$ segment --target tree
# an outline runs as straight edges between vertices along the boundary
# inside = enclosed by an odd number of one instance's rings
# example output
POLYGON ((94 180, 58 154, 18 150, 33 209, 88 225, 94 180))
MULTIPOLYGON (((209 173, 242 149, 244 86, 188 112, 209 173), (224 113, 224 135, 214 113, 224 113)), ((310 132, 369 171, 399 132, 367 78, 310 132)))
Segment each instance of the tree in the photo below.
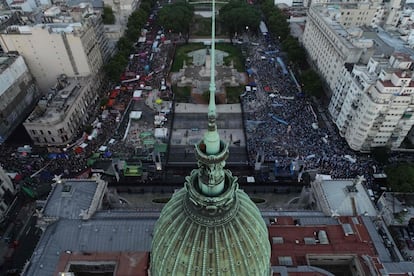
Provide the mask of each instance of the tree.
POLYGON ((114 16, 112 8, 109 6, 104 6, 103 11, 102 17, 104 25, 105 24, 114 24, 115 22, 115 16, 114 16))
POLYGON ((289 25, 287 21, 287 16, 279 8, 275 6, 273 0, 262 0, 258 2, 264 15, 265 15, 266 21, 270 32, 281 41, 285 40, 290 33, 290 29, 289 25))
POLYGON ((118 81, 128 62, 128 57, 131 52, 134 43, 140 35, 140 31, 146 22, 150 11, 156 0, 143 0, 139 9, 133 12, 128 19, 127 25, 127 29, 123 37, 120 38, 117 44, 117 52, 108 63, 104 65, 104 69, 109 79, 114 82, 118 81))
POLYGON ((100 106, 102 107, 107 106, 105 105, 109 102, 109 98, 107 97, 103 97, 105 98, 102 98, 100 102, 100 106))
POLYGON ((104 68, 105 71, 110 80, 115 81, 119 81, 119 78, 126 66, 128 62, 127 58, 124 56, 122 52, 118 52, 110 61, 110 62, 105 65, 104 68))
POLYGON ((319 98, 323 95, 323 89, 321 80, 318 74, 312 69, 307 69, 309 70, 302 71, 300 78, 304 86, 305 93, 316 97, 319 98))
POLYGON ((118 53, 120 53, 126 56, 130 54, 131 51, 133 46, 133 42, 129 40, 126 36, 124 36, 120 38, 117 43, 118 53))
POLYGON ((234 33, 238 32, 242 32, 246 30, 246 28, 253 31, 257 30, 259 28, 260 20, 260 12, 256 9, 252 9, 250 4, 249 6, 246 2, 240 1, 230 1, 229 3, 223 6, 220 10, 220 20, 228 32, 231 42, 233 37, 234 33))
POLYGON ((275 7, 273 12, 271 13, 267 19, 268 26, 271 33, 277 37, 281 41, 285 40, 289 34, 290 33, 290 29, 287 20, 286 16, 278 9, 275 7))
POLYGON ((145 24, 148 17, 148 13, 146 11, 139 9, 141 10, 134 11, 130 16, 127 23, 127 29, 125 32, 125 37, 129 39, 131 41, 136 41, 140 34, 140 30, 144 25, 145 24))
POLYGON ((188 43, 189 36, 191 23, 194 15, 193 10, 193 6, 192 6, 186 2, 179 2, 165 6, 158 12, 158 23, 166 30, 176 33, 182 33, 187 43, 188 43))
POLYGON ((381 164, 386 164, 388 163, 389 155, 389 149, 385 147, 376 147, 371 150, 372 156, 374 160, 381 164))
POLYGON ((84 132, 89 135, 91 134, 93 130, 93 126, 89 125, 85 125, 84 128, 84 132))
POLYGON ((130 28, 130 27, 141 28, 146 22, 149 14, 147 11, 140 9, 135 11, 130 15, 130 16, 127 23, 127 27, 130 28))
POLYGON ((260 5, 261 9, 265 16, 266 17, 268 18, 272 12, 273 12, 276 7, 275 6, 274 1, 270 0, 259 0, 258 3, 260 5))
POLYGON ((306 53, 302 46, 299 43, 297 39, 290 35, 288 35, 286 39, 282 41, 282 47, 285 52, 287 52, 289 60, 296 64, 301 65, 305 62, 306 62, 306 53))
POLYGON ((408 164, 403 164, 395 166, 391 166, 384 168, 387 175, 387 180, 390 187, 392 191, 397 192, 414 192, 414 165, 406 163, 408 164))
POLYGON ((152 2, 154 1, 142 1, 140 5, 140 10, 142 10, 148 13, 151 11, 153 4, 152 2))

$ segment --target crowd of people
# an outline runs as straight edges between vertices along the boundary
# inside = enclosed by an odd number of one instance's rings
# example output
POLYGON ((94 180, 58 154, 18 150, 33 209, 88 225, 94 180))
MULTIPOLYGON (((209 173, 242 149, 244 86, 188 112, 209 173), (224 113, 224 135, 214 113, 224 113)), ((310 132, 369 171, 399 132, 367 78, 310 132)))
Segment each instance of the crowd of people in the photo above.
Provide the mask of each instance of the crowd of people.
POLYGON ((264 162, 275 162, 275 174, 283 172, 291 174, 300 170, 315 170, 320 173, 330 175, 335 178, 352 178, 358 175, 364 175, 366 179, 370 179, 372 172, 373 161, 360 156, 356 157, 356 153, 351 150, 329 122, 322 119, 313 107, 314 103, 309 98, 304 96, 292 71, 285 65, 275 44, 263 38, 257 46, 251 46, 250 55, 247 59, 246 68, 250 74, 249 88, 242 96, 242 104, 245 115, 247 144, 250 164, 253 166, 258 161, 258 156, 263 155, 264 162))
MULTIPOLYGON (((52 179, 56 175, 61 175, 68 178, 82 176, 82 172, 88 172, 88 159, 97 154, 102 157, 112 157, 116 155, 125 158, 131 157, 135 151, 134 145, 123 140, 128 124, 129 118, 128 114, 135 104, 132 97, 135 90, 140 89, 158 88, 166 76, 172 56, 173 44, 163 38, 162 33, 158 27, 153 27, 152 20, 149 20, 144 33, 145 41, 136 43, 125 72, 131 76, 121 76, 120 83, 105 88, 101 98, 109 98, 111 93, 115 90, 119 91, 114 98, 114 106, 97 106, 89 111, 88 115, 90 119, 87 125, 91 125, 93 129, 92 133, 87 134, 81 129, 73 144, 66 147, 41 147, 31 146, 19 153, 17 144, 5 143, 0 145, 0 155, 1 165, 6 171, 15 173, 19 177, 15 180, 23 183, 35 187, 41 182, 52 179), (140 77, 138 81, 122 82, 130 78, 135 78, 138 74, 140 77), (155 49, 152 41, 160 41, 155 49)), ((155 17, 155 11, 151 18, 155 17)))
MULTIPOLYGON (((241 97, 246 129, 247 147, 250 165, 254 166, 259 155, 266 162, 275 163, 275 174, 285 172, 293 174, 293 171, 306 170, 314 170, 324 174, 329 174, 336 178, 351 178, 362 174, 367 180, 371 179, 373 161, 350 150, 343 138, 339 136, 334 127, 314 110, 314 103, 304 95, 292 71, 285 64, 277 44, 264 37, 257 43, 250 43, 246 65, 250 81, 249 88, 241 97)), ((90 118, 97 135, 90 138, 81 133, 78 143, 50 157, 46 149, 34 149, 30 154, 22 155, 14 148, 4 144, 0 146, 1 165, 8 171, 16 172, 26 179, 39 174, 46 177, 63 174, 64 177, 76 177, 88 168, 88 158, 97 153, 105 158, 115 155, 126 157, 135 152, 136 146, 143 144, 135 139, 130 143, 124 141, 125 132, 130 131, 135 138, 142 129, 134 127, 128 130, 129 111, 135 106, 132 96, 134 90, 141 89, 145 92, 164 84, 173 55, 174 46, 159 27, 152 27, 152 21, 149 21, 140 39, 135 45, 124 74, 117 85, 107 89, 108 96, 115 88, 121 91, 115 98, 118 109, 112 109, 103 116, 103 108, 91 110, 90 118), (137 78, 137 81, 123 82, 129 78, 137 78), (83 144, 82 151, 73 150, 83 144), (104 152, 98 149, 105 144, 104 152)))

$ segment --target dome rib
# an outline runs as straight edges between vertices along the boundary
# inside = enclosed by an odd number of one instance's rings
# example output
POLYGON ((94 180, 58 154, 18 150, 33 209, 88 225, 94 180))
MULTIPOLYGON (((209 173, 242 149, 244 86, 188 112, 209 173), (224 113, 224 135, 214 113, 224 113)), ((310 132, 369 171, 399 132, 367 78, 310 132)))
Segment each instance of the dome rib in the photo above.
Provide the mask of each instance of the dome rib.
POLYGON ((220 265, 220 246, 218 240, 219 236, 218 234, 217 227, 214 227, 213 231, 214 231, 214 246, 216 262, 217 271, 217 275, 219 275, 221 274, 220 271, 221 270, 220 265))
POLYGON ((226 231, 226 230, 222 225, 223 229, 223 233, 225 238, 226 246, 226 250, 228 254, 229 258, 229 263, 231 267, 231 271, 232 275, 237 275, 236 272, 237 272, 235 267, 234 264, 235 263, 234 260, 233 252, 230 250, 231 246, 229 243, 229 240, 226 231))
MULTIPOLYGON (((193 260, 195 259, 194 256, 197 244, 197 242, 193 242, 192 245, 192 247, 190 253, 189 263, 188 265, 186 274, 187 276, 191 276, 192 274, 192 268, 193 260)), ((194 225, 197 227, 195 233, 196 231, 196 235, 195 236, 194 241, 198 241, 199 239, 201 229, 200 225, 194 225)), ((194 224, 190 219, 190 225, 194 224)), ((190 230, 193 227, 189 227, 190 230)))
MULTIPOLYGON (((177 252, 181 252, 185 250, 182 249, 185 247, 187 238, 191 232, 192 231, 186 231, 184 237, 181 241, 182 241, 181 245, 180 245, 178 250, 177 251, 177 252)), ((182 258, 176 258, 173 268, 173 270, 174 272, 181 261, 184 261, 180 259, 182 258)), ((183 229, 186 224, 185 222, 189 219, 187 218, 185 218, 183 222, 180 225, 180 229, 183 229)), ((183 232, 185 231, 177 231, 177 233, 183 232)), ((189 228, 190 230, 193 228, 189 228)))
MULTIPOLYGON (((244 260, 242 261, 238 259, 236 261, 236 266, 240 266, 243 261, 243 263, 245 267, 245 271, 250 271, 249 268, 249 266, 245 259, 240 255, 243 255, 243 247, 241 244, 240 239, 235 239, 236 244, 239 250, 237 258, 241 258, 244 260)), ((231 232, 232 230, 233 236, 237 237, 238 235, 238 234, 235 230, 234 223, 232 223, 231 222, 230 227, 231 232)), ((239 224, 239 221, 234 222, 236 223, 239 224)))
POLYGON ((204 245, 203 252, 202 271, 202 276, 205 276, 206 269, 207 255, 208 241, 208 228, 206 228, 204 232, 204 245))
MULTIPOLYGON (((243 259, 249 261, 249 258, 252 257, 252 252, 253 249, 254 251, 254 246, 249 238, 243 241, 248 244, 248 246, 244 252, 245 254, 247 250, 247 255, 243 257, 248 257, 243 259)), ((241 231, 244 235, 246 237, 250 237, 250 233, 247 233, 244 226, 245 224, 248 228, 249 226, 249 225, 245 219, 243 222, 244 225, 241 225, 242 220, 236 222, 239 223, 241 231)), ((257 254, 253 254, 254 255, 253 258, 257 259, 256 260, 256 262, 260 263, 260 259, 258 258, 257 254)))
MULTIPOLYGON (((161 238, 158 242, 154 239, 157 247, 163 247, 167 255, 174 256, 174 252, 170 253, 174 248, 177 238, 176 238, 180 231, 178 231, 183 224, 182 221, 188 219, 184 216, 180 216, 181 203, 180 205, 179 203, 185 194, 185 193, 180 192, 171 198, 176 198, 176 201, 171 200, 171 205, 167 207, 171 216, 160 216, 160 223, 163 227, 157 228, 154 236, 160 236, 161 238), (159 235, 159 232, 166 233, 159 235), (178 224, 178 229, 176 228, 178 224)), ((162 256, 158 256, 158 260, 163 266, 168 267, 170 265, 165 258, 162 258, 162 256)))

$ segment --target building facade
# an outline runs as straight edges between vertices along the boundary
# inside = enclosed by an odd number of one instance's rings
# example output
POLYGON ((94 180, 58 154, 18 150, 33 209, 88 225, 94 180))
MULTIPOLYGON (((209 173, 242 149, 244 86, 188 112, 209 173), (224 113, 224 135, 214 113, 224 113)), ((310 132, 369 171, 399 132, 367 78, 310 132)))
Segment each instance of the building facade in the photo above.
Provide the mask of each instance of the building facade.
POLYGON ((399 7, 399 3, 384 4, 378 1, 370 1, 372 2, 342 3, 329 4, 325 3, 315 4, 311 5, 308 11, 307 23, 303 35, 303 44, 308 54, 311 64, 317 69, 329 88, 330 92, 334 89, 343 68, 346 63, 356 63, 361 62, 366 64, 374 52, 375 42, 371 39, 364 36, 363 28, 368 27, 389 26, 395 23, 398 18, 398 13, 392 12, 399 7))
POLYGON ((91 81, 91 77, 79 78, 68 78, 63 74, 58 80, 57 84, 52 88, 48 94, 41 99, 35 109, 23 124, 26 130, 35 144, 40 145, 46 145, 65 146, 73 140, 77 134, 79 129, 85 124, 88 119, 88 114, 87 110, 89 105, 95 106, 98 96, 95 84, 91 81))
POLYGON ((37 81, 41 89, 45 91, 52 86, 56 79, 61 73, 71 77, 77 76, 82 77, 91 75, 97 76, 101 69, 104 61, 108 59, 110 54, 106 47, 107 44, 100 15, 96 15, 92 14, 80 23, 54 23, 30 25, 19 26, 19 25, 10 26, 0 34, 0 44, 5 52, 16 51, 24 57, 30 70, 37 81))
POLYGON ((11 206, 13 202, 16 192, 16 190, 10 178, 3 169, 1 165, 0 166, 0 221, 3 221, 8 210, 11 206))
POLYGON ((329 105, 329 111, 341 134, 345 138, 352 149, 366 152, 375 147, 388 147, 394 149, 399 147, 411 129, 414 123, 413 113, 414 103, 413 97, 414 85, 412 78, 412 60, 407 54, 395 53, 390 58, 372 57, 366 66, 355 66, 350 70, 342 70, 343 76, 338 82, 329 105))
POLYGON ((37 86, 24 61, 22 56, 11 54, 1 54, 0 57, 0 143, 4 142, 19 124, 23 122, 33 109, 40 97, 41 93, 37 86))
POLYGON ((303 37, 303 44, 307 52, 311 62, 318 70, 329 88, 332 91, 337 81, 343 66, 346 63, 355 63, 360 60, 364 53, 364 48, 368 48, 372 47, 372 41, 361 39, 359 33, 348 32, 337 19, 339 14, 339 10, 330 10, 327 6, 316 4, 310 7, 308 13, 308 17, 303 37))

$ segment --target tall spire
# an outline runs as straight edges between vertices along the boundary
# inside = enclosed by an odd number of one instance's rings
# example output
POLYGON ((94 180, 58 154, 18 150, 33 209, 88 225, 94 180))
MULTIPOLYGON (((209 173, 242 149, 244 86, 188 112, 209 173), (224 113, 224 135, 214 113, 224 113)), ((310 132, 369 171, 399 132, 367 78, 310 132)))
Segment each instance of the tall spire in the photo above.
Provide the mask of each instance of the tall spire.
POLYGON ((215 0, 212 0, 212 9, 211 42, 211 61, 210 82, 209 89, 210 95, 208 111, 208 130, 204 137, 204 142, 206 146, 206 152, 208 155, 217 154, 220 150, 220 140, 219 135, 217 130, 216 119, 216 115, 215 94, 216 90, 215 79, 215 0))
MULTIPOLYGON (((225 173, 223 169, 225 165, 225 161, 228 156, 228 144, 221 141, 218 132, 216 122, 216 115, 215 94, 216 90, 215 79, 215 0, 212 1, 211 50, 211 60, 210 85, 209 89, 210 95, 208 111, 208 129, 202 141, 196 145, 196 155, 199 167, 197 174, 197 180, 196 185, 204 197, 218 197, 225 191, 225 173)), ((204 200, 195 199, 200 202, 204 200)))

